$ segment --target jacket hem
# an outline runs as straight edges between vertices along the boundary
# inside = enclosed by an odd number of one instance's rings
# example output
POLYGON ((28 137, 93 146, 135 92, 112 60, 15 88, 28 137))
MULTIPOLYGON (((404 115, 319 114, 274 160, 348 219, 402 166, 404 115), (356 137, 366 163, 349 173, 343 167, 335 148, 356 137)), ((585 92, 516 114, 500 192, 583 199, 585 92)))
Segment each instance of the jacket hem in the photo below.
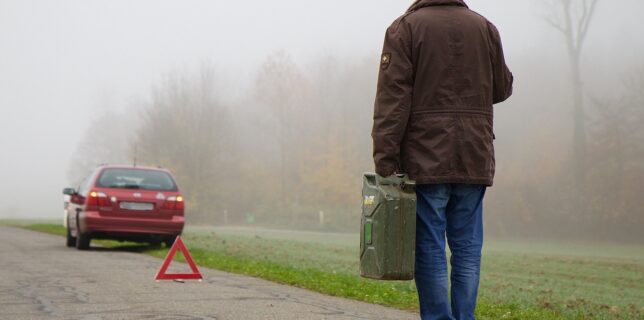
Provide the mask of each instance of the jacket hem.
POLYGON ((419 177, 410 175, 411 179, 415 180, 416 184, 449 184, 453 183, 458 184, 465 184, 484 185, 490 187, 493 185, 493 178, 487 177, 464 177, 442 176, 423 176, 419 177))
POLYGON ((491 110, 467 109, 443 108, 438 108, 430 110, 423 110, 413 111, 411 115, 418 116, 436 114, 457 114, 470 115, 489 116, 493 116, 493 111, 491 110))

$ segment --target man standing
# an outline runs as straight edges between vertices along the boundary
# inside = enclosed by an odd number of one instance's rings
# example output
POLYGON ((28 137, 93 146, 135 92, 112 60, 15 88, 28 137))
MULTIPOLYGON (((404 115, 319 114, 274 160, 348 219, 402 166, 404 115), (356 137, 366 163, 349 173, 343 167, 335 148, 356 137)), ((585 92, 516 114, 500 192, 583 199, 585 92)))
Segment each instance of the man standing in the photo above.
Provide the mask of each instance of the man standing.
POLYGON ((383 177, 404 172, 417 182, 416 278, 422 319, 473 319, 478 291, 483 234, 482 217, 482 203, 486 188, 492 185, 495 169, 493 142, 493 104, 505 101, 512 93, 513 77, 505 63, 499 32, 492 23, 469 9, 463 0, 419 0, 386 31, 375 105, 373 136, 376 172, 383 177), (447 261, 445 251, 446 237, 451 251, 451 303, 449 296, 447 261))

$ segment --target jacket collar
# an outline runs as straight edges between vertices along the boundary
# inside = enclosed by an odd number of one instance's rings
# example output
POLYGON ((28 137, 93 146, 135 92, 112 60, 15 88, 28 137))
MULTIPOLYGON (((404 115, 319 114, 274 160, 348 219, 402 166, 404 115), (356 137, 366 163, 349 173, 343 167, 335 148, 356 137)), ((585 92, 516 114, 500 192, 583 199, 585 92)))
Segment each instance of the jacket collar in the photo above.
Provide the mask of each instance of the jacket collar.
POLYGON ((409 13, 425 7, 434 6, 459 6, 463 7, 468 8, 468 7, 463 0, 418 0, 406 11, 409 13))

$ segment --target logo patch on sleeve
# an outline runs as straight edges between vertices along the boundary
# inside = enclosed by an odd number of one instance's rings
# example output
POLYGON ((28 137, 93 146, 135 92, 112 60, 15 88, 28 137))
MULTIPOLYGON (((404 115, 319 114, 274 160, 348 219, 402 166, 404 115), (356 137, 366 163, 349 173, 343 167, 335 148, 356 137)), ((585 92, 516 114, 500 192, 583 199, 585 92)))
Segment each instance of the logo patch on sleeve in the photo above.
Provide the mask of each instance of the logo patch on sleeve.
POLYGON ((391 54, 389 53, 383 53, 381 59, 381 67, 382 69, 386 69, 390 64, 391 60, 391 54))

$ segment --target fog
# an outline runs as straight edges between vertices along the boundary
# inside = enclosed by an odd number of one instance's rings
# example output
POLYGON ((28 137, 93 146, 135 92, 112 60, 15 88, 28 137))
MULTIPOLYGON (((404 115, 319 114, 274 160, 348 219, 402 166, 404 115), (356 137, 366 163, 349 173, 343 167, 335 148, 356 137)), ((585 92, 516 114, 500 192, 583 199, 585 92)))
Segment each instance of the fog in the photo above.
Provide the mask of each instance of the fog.
MULTIPOLYGON (((279 211, 290 217, 325 210, 337 222, 328 228, 352 222, 359 214, 360 172, 374 170, 370 158, 370 122, 379 56, 385 28, 408 8, 411 1, 216 1, 21 1, 0 0, 0 149, 3 155, 0 170, 0 218, 62 218, 62 187, 76 186, 89 167, 104 162, 131 162, 134 144, 143 162, 176 170, 180 184, 188 189, 188 205, 193 205, 194 223, 223 223, 221 211, 231 215, 231 223, 246 223, 249 212, 258 216, 258 224, 276 225, 268 212, 279 211), (204 103, 223 107, 212 115, 221 131, 207 131, 221 140, 205 139, 201 143, 210 145, 212 158, 224 172, 194 171, 193 155, 180 154, 182 162, 163 151, 167 144, 197 140, 188 129, 163 142, 145 122, 153 120, 158 106, 185 101, 166 93, 187 86, 186 95, 196 92, 213 96, 204 103), (350 139, 341 151, 342 169, 352 174, 350 184, 330 175, 336 157, 326 162, 329 171, 306 170, 308 160, 322 157, 307 149, 322 139, 329 144, 350 139), (306 173, 280 178, 306 191, 281 190, 295 195, 277 201, 262 194, 278 174, 280 162, 306 173), (271 106, 280 105, 283 98, 302 109, 288 113, 295 118, 276 120, 271 106), (294 96, 269 98, 274 83, 289 77, 294 96), (315 140, 317 120, 320 126, 345 121, 335 130, 346 137, 329 136, 315 140), (287 122, 289 140, 272 139, 287 122), (220 179, 241 180, 238 186, 213 182, 220 179), (245 160, 257 157, 267 159, 257 163, 245 160), (198 82, 206 73, 212 82, 198 82), (287 153, 286 159, 278 157, 279 149, 287 153), (337 205, 322 205, 322 198, 337 205), (249 208, 248 199, 259 203, 249 208)), ((502 33, 508 64, 515 74, 515 95, 509 102, 496 106, 497 181, 489 193, 486 224, 494 235, 511 236, 567 235, 567 230, 555 230, 560 214, 567 217, 562 226, 579 225, 580 230, 569 235, 582 238, 600 234, 599 240, 643 240, 637 231, 644 227, 644 202, 636 195, 644 185, 644 140, 641 130, 624 142, 633 146, 617 161, 631 169, 621 171, 625 181, 594 190, 613 169, 590 171, 586 189, 561 176, 571 168, 572 128, 570 69, 564 39, 546 20, 555 16, 558 1, 514 0, 469 0, 468 5, 494 22, 502 33), (576 189, 583 189, 577 197, 588 199, 587 205, 610 216, 611 229, 600 229, 608 220, 566 204, 576 189)), ((642 80, 644 72, 644 23, 640 17, 644 3, 634 0, 599 1, 581 57, 587 134, 624 127, 641 115, 642 80), (632 114, 623 114, 616 104, 634 106, 632 114), (610 118, 602 112, 622 115, 610 118)), ((590 143, 600 144, 588 154, 620 153, 604 146, 613 146, 590 136, 590 143)), ((320 227, 306 219, 284 222, 284 227, 320 227)))

